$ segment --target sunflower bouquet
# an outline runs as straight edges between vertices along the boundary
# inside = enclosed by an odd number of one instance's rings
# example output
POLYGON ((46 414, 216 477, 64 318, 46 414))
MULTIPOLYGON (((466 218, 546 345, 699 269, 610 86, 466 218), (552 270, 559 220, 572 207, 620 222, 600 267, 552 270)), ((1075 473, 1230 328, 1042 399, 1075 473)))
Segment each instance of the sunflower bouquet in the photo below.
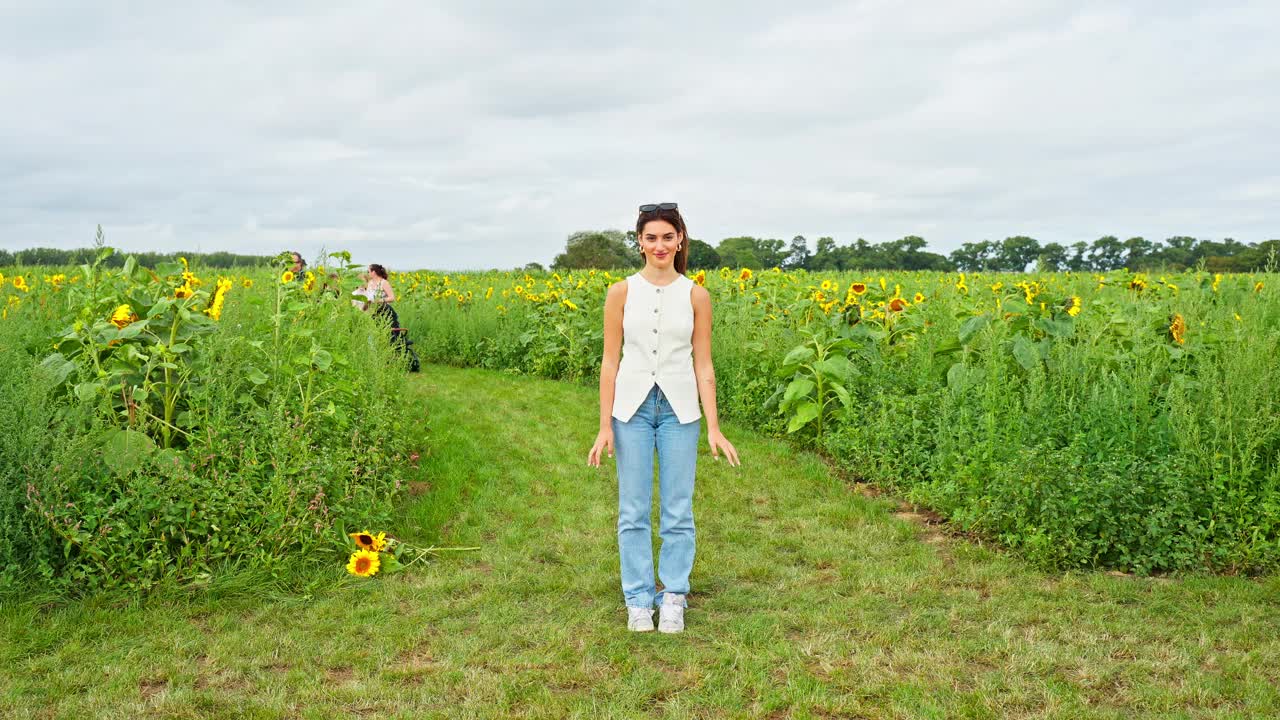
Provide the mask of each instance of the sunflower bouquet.
POLYGON ((397 572, 446 551, 472 551, 481 549, 477 547, 420 547, 387 536, 385 532, 374 533, 367 530, 348 534, 357 549, 350 554, 346 568, 349 573, 361 577, 370 577, 379 573, 392 573, 397 572))

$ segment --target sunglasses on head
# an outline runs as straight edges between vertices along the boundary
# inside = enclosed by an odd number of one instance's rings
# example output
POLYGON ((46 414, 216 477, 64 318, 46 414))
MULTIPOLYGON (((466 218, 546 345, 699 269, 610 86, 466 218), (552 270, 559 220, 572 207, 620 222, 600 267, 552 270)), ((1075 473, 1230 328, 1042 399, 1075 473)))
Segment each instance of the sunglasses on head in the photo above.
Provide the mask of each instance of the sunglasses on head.
POLYGON ((677 203, 672 202, 668 203, 650 204, 639 205, 639 211, 643 213, 646 212, 650 212, 658 210, 674 210, 678 207, 677 203))

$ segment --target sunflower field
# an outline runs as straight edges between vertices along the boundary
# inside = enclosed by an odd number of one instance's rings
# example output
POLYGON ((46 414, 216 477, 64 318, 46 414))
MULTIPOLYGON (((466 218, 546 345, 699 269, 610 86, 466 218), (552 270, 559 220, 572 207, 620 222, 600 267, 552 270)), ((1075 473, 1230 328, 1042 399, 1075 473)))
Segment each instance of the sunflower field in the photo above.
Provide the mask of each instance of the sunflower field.
MULTIPOLYGON (((1047 568, 1108 567, 1147 573, 1195 570, 1260 573, 1280 566, 1280 320, 1280 276, 1273 274, 1062 274, 818 273, 724 269, 690 276, 712 293, 718 394, 721 416, 822 452, 854 479, 870 481, 947 517, 954 528, 1000 542, 1047 568)), ((196 582, 225 566, 272 567, 285 558, 313 558, 336 567, 350 553, 349 529, 385 524, 395 501, 415 413, 395 404, 405 388, 404 364, 372 317, 351 308, 346 295, 358 284, 348 255, 335 252, 330 266, 294 277, 280 266, 225 276, 182 263, 107 267, 105 248, 96 262, 77 267, 0 269, 0 586, 32 578, 68 587, 196 582)), ((424 360, 595 384, 600 360, 604 291, 623 276, 605 271, 442 273, 392 273, 400 318, 424 360)))
POLYGON ((117 268, 107 267, 113 250, 102 247, 95 262, 68 268, 0 268, 0 582, 0 586, 31 581, 80 590, 102 586, 150 587, 163 582, 198 583, 220 568, 246 566, 268 570, 284 558, 314 558, 331 564, 347 556, 346 527, 387 520, 406 451, 405 415, 395 402, 405 384, 404 360, 392 351, 384 327, 350 306, 345 294, 358 283, 346 254, 334 254, 334 266, 297 277, 281 268, 256 270, 249 276, 221 276, 178 261, 145 268, 130 259, 117 268))
MULTIPOLYGON (((1274 274, 1069 274, 814 273, 722 269, 690 276, 712 293, 718 397, 721 415, 748 426, 782 434, 826 454, 852 477, 877 483, 948 517, 956 528, 1003 543, 1047 568, 1110 567, 1146 573, 1204 569, 1232 573, 1262 572, 1280 565, 1280 315, 1280 277, 1274 274)), ((602 311, 606 288, 623 277, 599 270, 563 274, 414 272, 392 276, 402 297, 397 307, 425 361, 535 374, 591 384, 596 381, 602 344, 602 311)))

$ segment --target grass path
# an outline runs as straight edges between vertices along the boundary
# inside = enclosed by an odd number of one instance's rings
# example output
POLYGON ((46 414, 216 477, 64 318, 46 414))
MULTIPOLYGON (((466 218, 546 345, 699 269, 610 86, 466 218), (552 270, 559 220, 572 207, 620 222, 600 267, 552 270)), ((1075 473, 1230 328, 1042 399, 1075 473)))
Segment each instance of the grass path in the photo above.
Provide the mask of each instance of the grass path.
POLYGON ((426 413, 431 443, 395 534, 422 541, 483 546, 483 551, 393 578, 362 582, 334 570, 313 593, 204 594, 192 599, 92 600, 46 609, 32 602, 0 610, 0 717, 79 718, 583 717, 1141 718, 1250 718, 1274 716, 1280 706, 1280 582, 1226 578, 1142 579, 1095 574, 1041 574, 1000 553, 934 534, 894 514, 894 503, 853 492, 816 458, 727 426, 744 459, 738 470, 701 458, 696 503, 699 548, 685 635, 627 634, 618 584, 613 469, 591 470, 584 462, 597 420, 592 390, 484 371, 429 367, 416 382, 405 408, 426 413))

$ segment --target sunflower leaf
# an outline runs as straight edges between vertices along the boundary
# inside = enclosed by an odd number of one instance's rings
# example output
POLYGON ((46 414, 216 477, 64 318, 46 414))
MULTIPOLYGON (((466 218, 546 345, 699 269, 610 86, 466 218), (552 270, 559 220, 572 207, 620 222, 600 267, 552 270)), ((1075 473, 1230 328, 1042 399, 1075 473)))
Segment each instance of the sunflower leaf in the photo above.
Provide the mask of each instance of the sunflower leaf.
POLYGON ((784 367, 798 365, 812 361, 815 356, 813 349, 805 345, 801 345, 791 350, 784 359, 783 364, 784 367))
POLYGON ((814 402, 810 401, 803 404, 797 408, 796 412, 792 417, 789 423, 787 433, 793 433, 800 429, 813 420, 817 418, 819 411, 818 405, 814 402))
POLYGON ((962 325, 958 333, 958 339, 961 344, 966 344, 981 330, 989 324, 990 318, 985 314, 971 318, 962 325))
POLYGON ((103 447, 103 461, 118 475, 124 475, 140 468, 156 449, 154 441, 143 433, 132 430, 118 430, 107 433, 103 447))
POLYGON ((790 407, 795 401, 808 395, 815 388, 815 383, 810 379, 801 377, 794 380, 788 385, 782 402, 782 406, 784 410, 790 407))
POLYGON ((1012 348, 1012 353, 1017 362, 1026 370, 1030 371, 1041 362, 1040 354, 1035 347, 1026 336, 1020 335, 1013 341, 1012 348))

